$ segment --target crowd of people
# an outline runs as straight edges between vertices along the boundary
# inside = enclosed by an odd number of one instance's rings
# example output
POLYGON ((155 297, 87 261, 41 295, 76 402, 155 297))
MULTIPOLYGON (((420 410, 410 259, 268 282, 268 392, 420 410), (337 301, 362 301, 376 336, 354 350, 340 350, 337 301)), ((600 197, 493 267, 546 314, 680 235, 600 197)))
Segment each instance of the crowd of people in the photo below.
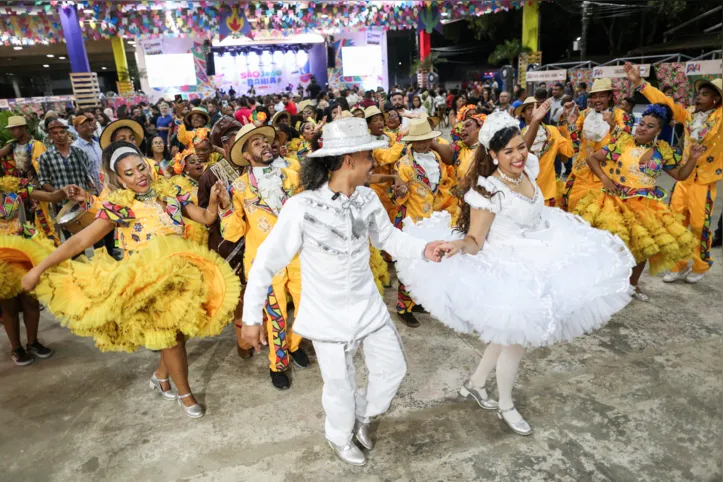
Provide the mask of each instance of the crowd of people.
POLYGON ((711 216, 723 160, 721 144, 722 80, 697 82, 695 104, 688 110, 640 78, 635 66, 625 65, 630 80, 650 104, 636 123, 622 106, 609 79, 597 79, 592 86, 537 88, 531 96, 522 86, 511 93, 481 83, 465 89, 324 90, 314 82, 302 95, 238 96, 232 91, 210 99, 162 101, 111 111, 46 112, 41 133, 30 133, 22 115, 9 118, 8 128, 14 140, 0 150, 0 270, 0 307, 15 363, 23 366, 54 353, 37 339, 41 304, 76 335, 93 337, 100 351, 135 351, 143 347, 159 352, 159 363, 148 384, 163 399, 176 401, 186 415, 196 419, 206 413, 188 385, 187 338, 218 335, 227 323, 235 324, 238 357, 246 360, 268 345, 270 383, 279 390, 291 389, 289 367, 307 368, 313 363, 300 342, 311 339, 324 382, 322 401, 326 415, 325 436, 341 460, 362 466, 367 457, 353 441, 370 451, 369 420, 387 410, 407 370, 399 334, 380 295, 391 286, 390 268, 398 273, 396 311, 406 328, 420 327, 419 313, 428 313, 456 331, 475 333, 489 344, 477 369, 459 391, 500 417, 516 434, 529 435, 532 429, 513 405, 512 388, 524 350, 575 338, 599 328, 632 300, 649 301, 638 282, 646 264, 652 274, 666 272, 664 281, 699 282, 711 265, 711 216), (369 372, 368 387, 356 392, 353 356, 361 345, 369 372), (677 147, 662 139, 661 132, 675 122, 683 125, 684 137, 677 147), (670 205, 656 179, 664 172, 677 181, 670 205), (493 369, 497 376, 498 401, 484 387, 493 369), (25 346, 20 342, 20 316, 28 332, 25 346), (74 212, 73 225, 59 214, 74 212), (449 139, 439 129, 447 124, 451 128, 449 139))

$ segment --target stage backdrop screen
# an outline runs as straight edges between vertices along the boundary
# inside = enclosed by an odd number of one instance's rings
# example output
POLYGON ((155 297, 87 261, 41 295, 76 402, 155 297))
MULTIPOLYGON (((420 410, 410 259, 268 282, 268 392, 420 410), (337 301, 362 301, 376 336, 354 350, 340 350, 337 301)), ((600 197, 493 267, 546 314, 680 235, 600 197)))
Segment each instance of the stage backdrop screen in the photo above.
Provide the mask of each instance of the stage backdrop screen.
POLYGON ((171 54, 147 55, 145 59, 147 75, 150 86, 154 88, 173 87, 196 84, 196 75, 194 63, 194 58, 192 53, 182 53, 180 54, 171 54))
POLYGON ((382 68, 383 64, 382 57, 382 50, 380 45, 368 45, 364 46, 343 46, 341 54, 342 58, 343 77, 364 76, 377 76, 382 75, 382 68))

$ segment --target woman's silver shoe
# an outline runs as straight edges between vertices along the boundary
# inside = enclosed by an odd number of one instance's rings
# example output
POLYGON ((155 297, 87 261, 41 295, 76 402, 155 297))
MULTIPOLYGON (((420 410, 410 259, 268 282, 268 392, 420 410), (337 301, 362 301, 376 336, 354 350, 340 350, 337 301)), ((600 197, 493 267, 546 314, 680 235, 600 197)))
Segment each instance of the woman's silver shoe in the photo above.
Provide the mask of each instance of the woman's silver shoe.
POLYGON ((527 436, 532 433, 532 429, 527 422, 523 419, 517 422, 513 423, 509 422, 503 415, 503 413, 508 412, 514 411, 517 409, 513 406, 507 409, 503 409, 497 408, 496 411, 498 417, 505 422, 512 431, 518 434, 523 436, 527 436))
POLYGON ((368 450, 372 450, 373 446, 373 442, 369 434, 369 424, 356 421, 354 432, 354 434, 359 443, 368 450))
POLYGON ((488 410, 498 409, 498 405, 496 401, 489 398, 485 388, 479 388, 473 387, 469 381, 466 381, 463 385, 459 392, 461 396, 465 397, 471 396, 478 404, 482 408, 488 410))
POLYGON ((339 446, 327 440, 329 444, 341 460, 352 465, 362 466, 366 464, 367 459, 364 453, 351 441, 343 446, 339 446))
POLYGON ((168 382, 170 383, 168 378, 163 379, 159 379, 154 372, 150 380, 150 388, 155 391, 157 389, 165 400, 176 400, 176 394, 174 394, 170 388, 166 391, 163 390, 161 383, 168 382))
POLYGON ((186 406, 181 399, 189 397, 193 394, 189 393, 182 395, 177 396, 178 403, 182 408, 184 412, 188 417, 193 418, 199 418, 203 416, 205 412, 202 406, 197 403, 191 406, 186 406))

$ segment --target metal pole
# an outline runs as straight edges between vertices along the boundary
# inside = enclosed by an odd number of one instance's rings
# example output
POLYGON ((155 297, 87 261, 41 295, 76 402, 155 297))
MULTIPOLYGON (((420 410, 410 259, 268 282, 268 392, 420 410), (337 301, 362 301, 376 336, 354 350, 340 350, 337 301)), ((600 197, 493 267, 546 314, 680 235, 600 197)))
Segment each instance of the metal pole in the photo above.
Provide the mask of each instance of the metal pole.
POLYGON ((588 29, 589 19, 589 2, 585 1, 582 4, 582 29, 580 43, 580 52, 581 60, 585 59, 587 55, 587 41, 586 41, 588 29))

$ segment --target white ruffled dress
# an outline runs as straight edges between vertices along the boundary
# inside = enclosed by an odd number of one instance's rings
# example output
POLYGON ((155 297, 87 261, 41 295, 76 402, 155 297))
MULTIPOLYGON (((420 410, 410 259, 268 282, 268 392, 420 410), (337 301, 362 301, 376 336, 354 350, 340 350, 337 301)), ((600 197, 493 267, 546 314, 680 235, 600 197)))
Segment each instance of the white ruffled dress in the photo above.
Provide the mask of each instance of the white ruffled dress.
MULTIPOLYGON (((400 278, 416 303, 421 305, 433 316, 454 330, 465 333, 476 332, 483 341, 506 345, 519 344, 528 347, 543 346, 562 341, 567 341, 599 328, 630 302, 632 290, 628 281, 635 261, 623 241, 607 232, 593 228, 581 218, 554 208, 545 207, 540 190, 536 185, 533 200, 512 191, 498 177, 479 178, 478 184, 494 194, 490 199, 471 189, 463 198, 472 208, 491 210, 495 216, 482 250, 476 255, 456 255, 436 264, 418 260, 397 260, 396 267, 400 278)), ((450 216, 442 212, 415 224, 407 218, 403 231, 428 241, 461 239, 463 235, 450 229, 450 216)), ((527 177, 534 179, 534 175, 526 168, 527 177)))

